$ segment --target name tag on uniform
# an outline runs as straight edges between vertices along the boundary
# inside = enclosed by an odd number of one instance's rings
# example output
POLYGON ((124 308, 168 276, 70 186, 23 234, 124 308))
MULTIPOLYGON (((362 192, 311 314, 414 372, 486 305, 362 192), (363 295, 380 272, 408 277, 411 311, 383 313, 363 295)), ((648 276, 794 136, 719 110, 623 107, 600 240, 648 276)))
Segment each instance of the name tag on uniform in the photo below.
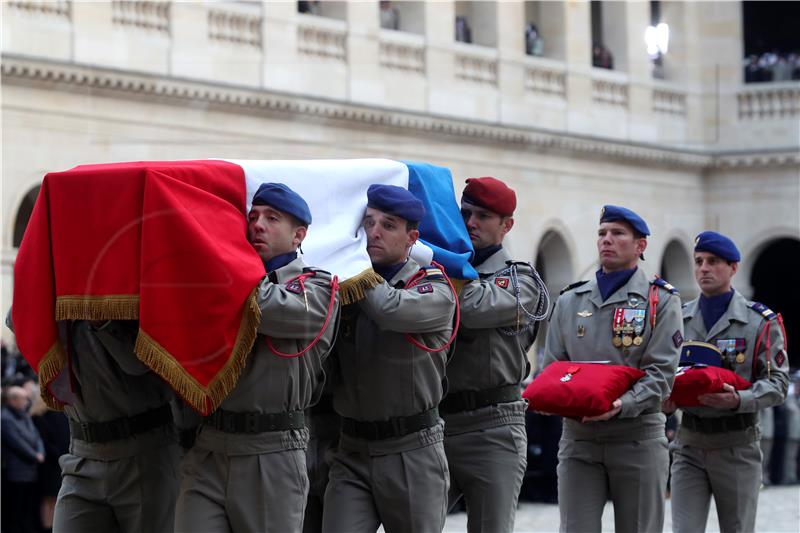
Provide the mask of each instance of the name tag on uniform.
POLYGON ((416 287, 419 294, 433 293, 433 287, 431 283, 427 283, 419 285, 416 287))

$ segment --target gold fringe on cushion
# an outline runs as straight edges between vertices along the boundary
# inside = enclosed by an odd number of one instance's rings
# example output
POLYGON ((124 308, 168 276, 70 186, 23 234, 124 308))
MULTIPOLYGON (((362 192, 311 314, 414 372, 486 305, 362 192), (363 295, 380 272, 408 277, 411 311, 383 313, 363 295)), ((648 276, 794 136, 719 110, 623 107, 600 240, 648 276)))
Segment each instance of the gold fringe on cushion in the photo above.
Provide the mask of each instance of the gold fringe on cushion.
POLYGON ((450 280, 457 294, 460 295, 460 293, 466 284, 473 280, 467 280, 454 278, 450 278, 450 280))
POLYGON ((135 295, 111 295, 103 296, 74 295, 70 296, 60 296, 56 298, 55 321, 66 320, 135 320, 139 318, 139 297, 135 295))
POLYGON ((356 275, 340 282, 339 291, 341 304, 346 305, 356 302, 364 298, 366 290, 376 286, 385 280, 371 268, 367 269, 356 275))
POLYGON ((176 361, 172 355, 145 332, 140 329, 136 341, 135 352, 140 360, 170 384, 181 397, 196 410, 205 414, 215 410, 234 388, 243 369, 257 335, 257 328, 261 319, 261 313, 256 300, 257 286, 247 299, 236 340, 229 359, 206 388, 193 377, 176 361))
POLYGON ((54 397, 49 390, 48 386, 59 374, 67 364, 66 354, 60 340, 56 340, 39 363, 37 371, 39 379, 40 393, 42 398, 49 407, 56 410, 63 410, 63 403, 54 397))

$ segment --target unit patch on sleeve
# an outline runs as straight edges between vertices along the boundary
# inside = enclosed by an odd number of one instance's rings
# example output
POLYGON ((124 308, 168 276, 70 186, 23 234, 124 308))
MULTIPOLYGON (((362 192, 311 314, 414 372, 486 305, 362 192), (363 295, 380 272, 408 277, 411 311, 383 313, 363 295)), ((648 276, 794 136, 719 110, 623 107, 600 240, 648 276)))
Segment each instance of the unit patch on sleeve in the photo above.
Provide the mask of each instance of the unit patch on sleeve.
POLYGON ((672 339, 675 346, 676 347, 680 347, 683 342, 683 338, 681 332, 678 330, 673 334, 672 339))
POLYGON ((299 279, 295 279, 286 284, 286 290, 292 293, 297 294, 302 293, 303 289, 299 279))
POLYGON ((495 284, 500 287, 503 288, 507 288, 509 285, 509 278, 503 277, 497 277, 499 278, 495 278, 495 284))
POLYGON ((432 293, 433 291, 433 287, 431 283, 425 283, 416 286, 417 291, 421 294, 432 293))

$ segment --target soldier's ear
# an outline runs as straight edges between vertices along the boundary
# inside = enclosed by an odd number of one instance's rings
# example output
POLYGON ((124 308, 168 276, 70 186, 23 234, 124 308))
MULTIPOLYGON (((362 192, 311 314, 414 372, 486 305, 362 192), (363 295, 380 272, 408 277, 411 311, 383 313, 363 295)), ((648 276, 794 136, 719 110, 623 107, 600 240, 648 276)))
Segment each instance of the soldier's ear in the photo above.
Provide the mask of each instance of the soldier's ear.
POLYGON ((501 223, 503 227, 502 228, 502 234, 504 235, 509 232, 512 228, 514 224, 514 218, 510 216, 506 216, 508 217, 504 217, 501 223))
POLYGON ((299 247, 302 242, 305 238, 307 234, 307 226, 298 226, 294 229, 293 244, 299 247))

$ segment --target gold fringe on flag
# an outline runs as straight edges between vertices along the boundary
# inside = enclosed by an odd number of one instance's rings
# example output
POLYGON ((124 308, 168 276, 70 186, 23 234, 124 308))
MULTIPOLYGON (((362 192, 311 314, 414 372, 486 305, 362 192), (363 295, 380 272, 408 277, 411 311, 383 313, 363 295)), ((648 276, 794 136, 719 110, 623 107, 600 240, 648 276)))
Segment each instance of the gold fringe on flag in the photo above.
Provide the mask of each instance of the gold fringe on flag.
POLYGON ((50 408, 57 410, 63 410, 63 403, 54 397, 49 390, 48 386, 58 375, 67 364, 66 354, 60 340, 56 340, 39 363, 37 371, 39 379, 40 393, 41 397, 50 408))
POLYGON ((238 379, 246 364, 247 358, 257 337, 257 329, 261 319, 261 312, 257 300, 258 284, 248 298, 234 347, 228 362, 209 385, 208 391, 212 405, 212 410, 219 406, 236 385, 238 379))
POLYGON ((139 297, 134 295, 114 295, 102 296, 73 295, 69 296, 60 296, 56 298, 55 321, 68 320, 137 320, 139 316, 139 297))
POLYGON ((208 413, 216 409, 234 388, 243 369, 257 335, 257 328, 261 318, 261 313, 256 300, 257 286, 251 293, 246 302, 236 341, 230 356, 224 367, 217 374, 214 380, 205 388, 180 365, 169 352, 140 328, 136 341, 135 352, 140 360, 169 383, 172 387, 188 404, 201 413, 208 413))
POLYGON ((360 273, 341 282, 339 287, 340 299, 342 305, 347 305, 358 301, 364 298, 366 290, 376 286, 385 280, 370 267, 360 273))

